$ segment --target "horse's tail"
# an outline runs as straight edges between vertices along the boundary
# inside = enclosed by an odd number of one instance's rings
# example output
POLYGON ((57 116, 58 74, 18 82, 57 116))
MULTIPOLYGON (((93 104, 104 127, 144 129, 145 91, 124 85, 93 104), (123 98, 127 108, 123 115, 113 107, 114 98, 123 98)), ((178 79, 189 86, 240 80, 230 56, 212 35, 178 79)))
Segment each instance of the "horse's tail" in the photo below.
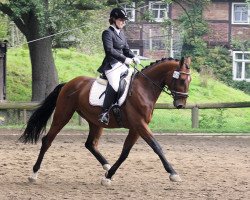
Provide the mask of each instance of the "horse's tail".
POLYGON ((45 131, 48 119, 49 119, 53 112, 56 106, 56 102, 61 89, 65 84, 66 83, 62 83, 57 86, 48 96, 40 105, 31 116, 28 121, 27 126, 24 132, 18 140, 24 143, 37 143, 38 140, 41 134, 45 131))

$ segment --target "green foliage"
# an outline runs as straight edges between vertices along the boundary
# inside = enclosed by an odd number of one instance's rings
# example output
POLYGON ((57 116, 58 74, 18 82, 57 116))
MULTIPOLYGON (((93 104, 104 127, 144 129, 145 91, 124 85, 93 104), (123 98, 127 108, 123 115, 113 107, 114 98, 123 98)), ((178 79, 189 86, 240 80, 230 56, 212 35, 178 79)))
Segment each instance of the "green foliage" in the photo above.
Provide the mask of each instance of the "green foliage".
POLYGON ((250 108, 232 108, 230 109, 200 109, 199 112, 200 113, 199 118, 199 128, 196 129, 192 128, 191 114, 191 110, 187 109, 181 110, 173 109, 169 110, 161 109, 154 110, 153 119, 149 125, 151 129, 155 132, 164 132, 162 133, 171 132, 180 133, 184 132, 185 133, 189 132, 193 133, 195 132, 200 133, 204 132, 205 133, 210 133, 208 132, 215 133, 244 133, 249 134, 250 128, 249 119, 250 121, 250 108))
POLYGON ((7 32, 8 28, 7 21, 6 17, 0 15, 0 41, 3 40, 7 39, 7 32))
POLYGON ((141 19, 139 20, 144 20, 148 22, 154 22, 155 20, 154 21, 154 17, 152 13, 152 12, 149 11, 149 10, 145 10, 147 11, 144 11, 143 15, 141 15, 141 19))
POLYGON ((227 119, 226 121, 227 117, 225 114, 224 109, 219 109, 215 110, 210 110, 210 112, 205 113, 201 114, 201 118, 199 122, 200 126, 200 128, 222 128, 226 125, 227 119))
MULTIPOLYGON (((206 86, 204 86, 204 82, 202 77, 201 77, 199 73, 198 73, 193 70, 192 73, 192 80, 190 86, 189 94, 188 103, 209 103, 230 102, 239 102, 250 101, 250 96, 239 90, 236 90, 232 88, 227 86, 221 82, 213 78, 213 76, 207 76, 206 79, 206 86)), ((172 97, 164 93, 162 93, 158 101, 160 103, 172 103, 172 97)))
POLYGON ((9 49, 7 53, 7 99, 9 100, 16 101, 14 100, 23 101, 29 101, 31 98, 31 66, 29 58, 29 54, 27 49, 17 49, 15 50, 9 49))
MULTIPOLYGON (((7 99, 10 101, 30 101, 31 97, 31 66, 29 58, 29 51, 26 49, 9 49, 7 57, 7 99)), ((96 77, 97 75, 96 70, 101 64, 103 56, 99 54, 91 55, 86 55, 76 51, 75 49, 54 49, 54 52, 53 52, 60 82, 67 82, 77 76, 83 75, 88 76, 96 77)))
POLYGON ((232 70, 232 57, 230 56, 230 52, 225 48, 219 47, 216 47, 208 49, 208 56, 203 59, 203 61, 204 65, 212 69, 214 76, 221 81, 234 88, 239 89, 243 91, 248 94, 250 94, 250 82, 242 81, 233 81, 232 78, 233 77, 232 70))
MULTIPOLYGON (((74 33, 64 32, 66 30, 78 27, 82 27, 78 32, 84 31, 84 24, 89 18, 91 14, 91 10, 103 8, 107 1, 91 0, 75 0, 69 1, 59 0, 55 1, 33 0, 18 0, 16 1, 9 1, 4 3, 0 3, 0 11, 6 14, 16 23, 23 33, 27 36, 29 30, 27 30, 29 24, 29 20, 32 15, 33 17, 33 23, 36 23, 40 37, 46 36, 52 34, 58 33, 62 31, 65 33, 61 36, 56 34, 53 39, 57 44, 61 38, 65 38, 69 35, 74 35, 74 33)), ((95 14, 94 12, 95 16, 100 16, 95 14)))
POLYGON ((108 22, 110 9, 109 8, 104 10, 98 15, 95 15, 96 11, 92 11, 90 12, 91 14, 89 19, 83 31, 78 35, 79 41, 77 45, 76 45, 78 49, 86 54, 96 54, 103 53, 103 46, 102 41, 101 39, 103 30, 110 26, 108 22))
MULTIPOLYGON (((206 22, 202 18, 202 11, 204 7, 209 1, 201 1, 204 3, 190 5, 190 9, 187 14, 184 14, 180 19, 183 31, 182 34, 183 38, 183 49, 182 54, 192 56, 193 62, 192 67, 199 72, 209 71, 210 75, 211 75, 222 81, 228 85, 235 88, 240 89, 249 94, 250 88, 250 82, 237 82, 232 80, 232 59, 229 51, 225 48, 217 46, 218 47, 208 47, 206 42, 203 39, 203 35, 207 34, 208 30, 206 22)), ((243 41, 238 38, 233 38, 231 45, 233 50, 250 51, 250 40, 243 41)), ((205 84, 205 78, 203 82, 205 84)))
MULTIPOLYGON (((13 101, 29 101, 31 94, 31 67, 29 59, 29 54, 28 50, 19 48, 20 49, 9 49, 7 57, 7 92, 8 100, 13 101)), ((80 75, 95 77, 97 76, 97 68, 101 65, 104 54, 98 54, 88 55, 72 48, 70 49, 54 49, 53 52, 60 82, 66 82, 80 75)), ((206 78, 207 83, 205 88, 202 79, 198 73, 193 70, 192 73, 192 81, 190 87, 190 92, 189 103, 225 102, 246 101, 250 101, 250 96, 245 94, 239 90, 235 90, 226 86, 220 82, 213 79, 211 75, 206 78)), ((159 97, 159 102, 164 103, 172 103, 172 98, 168 95, 164 93, 159 97)), ((145 65, 149 63, 142 63, 145 65)))
POLYGON ((74 49, 55 49, 54 52, 55 62, 57 67, 59 79, 60 82, 67 82, 72 79, 78 76, 84 76, 97 77, 97 68, 101 65, 103 57, 103 56, 99 54, 89 55, 78 52, 74 49))
POLYGON ((236 50, 243 51, 250 51, 250 40, 241 40, 237 38, 233 38, 231 42, 232 48, 233 50, 238 51, 236 50))
POLYGON ((232 82, 231 84, 228 84, 235 88, 239 89, 247 93, 248 94, 250 94, 250 82, 242 81, 236 81, 232 82))
POLYGON ((232 59, 230 55, 230 53, 226 48, 220 47, 216 47, 208 49, 208 57, 207 55, 204 59, 204 65, 210 67, 213 71, 214 74, 217 78, 225 83, 227 83, 232 81, 232 59))
MULTIPOLYGON (((204 130, 206 132, 210 131, 231 132, 249 132, 250 109, 239 109, 207 110, 200 110, 201 117, 200 120, 201 126, 199 129, 195 130, 191 128, 191 112, 189 109, 181 110, 173 109, 171 110, 155 110, 154 113, 152 122, 150 124, 150 128, 155 131, 163 131, 176 132, 177 128, 179 132, 200 132, 204 130), (217 127, 221 127, 220 131, 217 127)), ((29 59, 29 54, 27 49, 9 49, 7 57, 7 99, 10 101, 29 101, 31 96, 31 67, 29 59)), ((67 82, 77 76, 85 75, 84 76, 96 77, 98 73, 96 71, 102 62, 103 54, 87 55, 73 49, 54 49, 53 52, 59 76, 60 82, 67 82)), ((250 101, 250 96, 243 93, 242 91, 231 88, 212 78, 212 76, 208 76, 207 79, 206 87, 203 85, 201 76, 193 70, 192 73, 192 80, 189 93, 188 104, 195 103, 207 103, 230 102, 239 102, 250 101)), ((172 103, 173 99, 169 95, 162 93, 157 103, 172 103)), ((72 123, 76 125, 78 121, 77 116, 72 123)), ((82 126, 77 128, 82 130, 82 126)), ((144 66, 149 63, 143 63, 144 66)), ((72 129, 72 125, 68 126, 72 129)))
POLYGON ((207 33, 208 29, 207 23, 203 18, 202 12, 204 8, 204 7, 207 3, 207 1, 201 1, 198 5, 198 3, 194 4, 190 4, 189 7, 188 11, 186 10, 185 9, 186 13, 182 15, 180 19, 180 23, 182 28, 182 32, 181 32, 183 40, 182 56, 192 56, 194 63, 197 63, 192 67, 195 69, 199 71, 200 66, 204 64, 203 60, 199 59, 204 57, 208 54, 207 49, 207 45, 205 41, 204 41, 202 37, 207 33))

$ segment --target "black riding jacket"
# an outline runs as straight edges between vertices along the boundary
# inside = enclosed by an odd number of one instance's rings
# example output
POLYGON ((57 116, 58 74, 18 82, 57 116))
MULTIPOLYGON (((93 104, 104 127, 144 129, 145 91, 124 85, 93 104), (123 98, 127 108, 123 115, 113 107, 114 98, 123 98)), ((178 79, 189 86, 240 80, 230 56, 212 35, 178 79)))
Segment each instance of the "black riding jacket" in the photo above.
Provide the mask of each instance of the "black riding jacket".
POLYGON ((113 64, 117 63, 119 61, 123 63, 125 62, 126 57, 132 58, 136 55, 130 50, 126 39, 123 31, 120 31, 120 32, 119 36, 118 34, 112 26, 110 26, 107 30, 103 31, 102 35, 102 39, 105 52, 105 57, 103 61, 101 66, 99 67, 97 71, 101 73, 103 73, 107 70, 111 69, 113 64))

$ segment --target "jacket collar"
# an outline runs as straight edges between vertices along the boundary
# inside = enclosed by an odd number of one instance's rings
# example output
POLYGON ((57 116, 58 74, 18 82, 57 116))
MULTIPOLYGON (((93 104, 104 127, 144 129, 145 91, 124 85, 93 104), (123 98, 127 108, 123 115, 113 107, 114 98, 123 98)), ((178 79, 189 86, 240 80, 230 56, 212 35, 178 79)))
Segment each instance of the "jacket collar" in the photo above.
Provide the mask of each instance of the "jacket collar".
POLYGON ((121 30, 116 28, 114 25, 110 25, 110 27, 112 27, 115 31, 117 34, 118 36, 120 34, 121 30))
POLYGON ((109 28, 122 40, 121 33, 122 31, 118 29, 111 25, 109 28), (120 34, 118 34, 117 30, 118 30, 120 34))

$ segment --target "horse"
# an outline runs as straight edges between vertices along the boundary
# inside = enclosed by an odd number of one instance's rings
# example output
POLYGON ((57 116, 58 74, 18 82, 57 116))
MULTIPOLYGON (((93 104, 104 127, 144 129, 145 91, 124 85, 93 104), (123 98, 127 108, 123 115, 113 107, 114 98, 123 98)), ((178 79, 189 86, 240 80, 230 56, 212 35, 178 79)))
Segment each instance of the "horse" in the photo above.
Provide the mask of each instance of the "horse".
POLYGON ((148 144, 159 157, 166 171, 170 174, 169 179, 176 182, 182 180, 178 174, 167 160, 160 145, 155 138, 148 126, 151 120, 156 102, 162 91, 168 92, 173 98, 173 104, 175 108, 180 109, 185 107, 188 96, 189 85, 191 81, 191 71, 190 69, 191 57, 183 58, 180 60, 169 58, 165 58, 158 60, 141 70, 137 70, 130 87, 130 93, 121 107, 123 128, 128 129, 128 133, 124 142, 121 154, 116 162, 111 166, 105 157, 98 151, 98 142, 102 134, 104 128, 120 128, 113 113, 110 114, 110 120, 108 125, 102 123, 97 119, 101 111, 101 106, 92 106, 89 102, 89 95, 92 84, 96 79, 91 77, 81 76, 75 78, 66 83, 59 84, 45 99, 34 112, 29 119, 25 129, 19 140, 24 143, 37 143, 41 135, 45 132, 47 122, 54 111, 52 123, 46 135, 42 137, 42 142, 40 151, 36 162, 33 168, 33 172, 29 179, 32 182, 36 181, 42 161, 46 152, 51 145, 56 136, 60 131, 69 121, 74 113, 76 112, 89 123, 89 131, 85 146, 95 157, 100 163, 106 172, 100 184, 107 185, 111 185, 111 179, 123 162, 124 162, 133 146, 140 137, 148 144))

